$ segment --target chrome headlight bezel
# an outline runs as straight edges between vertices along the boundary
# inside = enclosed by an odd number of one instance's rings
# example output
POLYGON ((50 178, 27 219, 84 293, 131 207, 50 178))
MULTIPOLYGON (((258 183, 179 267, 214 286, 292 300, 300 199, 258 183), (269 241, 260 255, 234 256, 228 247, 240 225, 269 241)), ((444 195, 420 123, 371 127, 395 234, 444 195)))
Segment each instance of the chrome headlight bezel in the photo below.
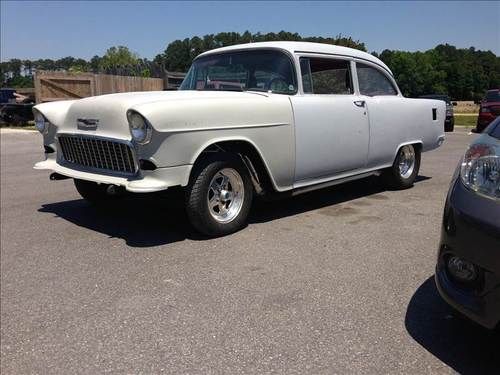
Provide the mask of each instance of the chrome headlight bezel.
POLYGON ((496 200, 500 200, 500 155, 496 154, 496 149, 490 145, 478 143, 470 146, 464 156, 460 168, 460 179, 464 186, 478 194, 485 197, 496 200))
POLYGON ((130 133, 134 142, 141 145, 147 144, 151 141, 152 131, 152 126, 139 112, 132 110, 127 111, 127 116, 129 127, 130 133))
POLYGON ((48 132, 49 125, 50 123, 49 122, 43 114, 39 111, 35 109, 33 109, 34 118, 35 124, 36 129, 42 134, 47 134, 48 132))

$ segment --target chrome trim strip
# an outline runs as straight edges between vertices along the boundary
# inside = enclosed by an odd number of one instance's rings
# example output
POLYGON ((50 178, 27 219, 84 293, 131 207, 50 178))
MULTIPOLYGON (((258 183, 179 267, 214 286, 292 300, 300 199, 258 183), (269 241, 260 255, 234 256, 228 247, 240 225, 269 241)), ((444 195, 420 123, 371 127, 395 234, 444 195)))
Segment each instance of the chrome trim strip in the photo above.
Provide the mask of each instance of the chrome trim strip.
POLYGON ((257 128, 272 127, 287 126, 291 124, 285 123, 273 123, 271 124, 252 124, 246 125, 226 126, 222 126, 206 128, 205 127, 193 128, 183 128, 165 129, 166 130, 159 129, 155 129, 160 132, 173 133, 191 132, 198 131, 205 131, 228 130, 242 129, 251 128, 257 128))

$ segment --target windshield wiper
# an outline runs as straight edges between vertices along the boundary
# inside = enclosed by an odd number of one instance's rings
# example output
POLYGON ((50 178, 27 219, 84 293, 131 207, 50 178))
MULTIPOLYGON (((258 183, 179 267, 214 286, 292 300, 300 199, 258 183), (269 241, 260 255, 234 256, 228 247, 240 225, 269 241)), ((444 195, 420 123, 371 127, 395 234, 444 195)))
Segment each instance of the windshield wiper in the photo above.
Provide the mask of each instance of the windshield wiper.
POLYGON ((208 88, 196 89, 196 91, 232 91, 241 92, 245 91, 241 88, 233 87, 227 87, 225 88, 218 88, 220 89, 212 88, 208 88))
POLYGON ((244 91, 249 91, 264 92, 272 92, 272 90, 268 90, 259 88, 250 88, 244 91))

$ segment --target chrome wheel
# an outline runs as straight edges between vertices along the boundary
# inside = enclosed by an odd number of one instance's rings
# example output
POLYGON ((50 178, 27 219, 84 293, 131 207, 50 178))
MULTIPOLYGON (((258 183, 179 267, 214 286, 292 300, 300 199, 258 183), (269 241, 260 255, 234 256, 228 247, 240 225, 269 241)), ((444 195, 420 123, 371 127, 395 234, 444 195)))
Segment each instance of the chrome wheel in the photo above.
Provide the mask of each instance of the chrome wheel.
POLYGON ((215 220, 221 223, 226 223, 230 222, 237 217, 241 210, 244 200, 244 183, 242 178, 236 170, 231 168, 224 168, 216 173, 210 182, 207 197, 207 201, 210 214, 215 220))
POLYGON ((399 152, 398 158, 399 164, 399 172, 401 177, 406 179, 410 177, 414 170, 416 157, 415 156, 415 152, 413 146, 408 145, 402 147, 399 152))

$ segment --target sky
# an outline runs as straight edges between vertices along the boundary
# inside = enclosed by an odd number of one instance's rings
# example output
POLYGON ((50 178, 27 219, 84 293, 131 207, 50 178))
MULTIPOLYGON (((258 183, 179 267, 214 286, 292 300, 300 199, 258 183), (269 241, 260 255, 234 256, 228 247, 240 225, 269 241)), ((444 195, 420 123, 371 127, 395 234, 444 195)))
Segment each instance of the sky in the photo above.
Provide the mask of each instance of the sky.
POLYGON ((390 49, 413 51, 430 49, 443 42, 466 48, 473 46, 477 49, 493 51, 496 55, 500 55, 500 2, 349 2, 262 1, 244 2, 177 2, 143 1, 134 2, 108 1, 73 2, 11 1, 1 0, 0 5, 0 57, 3 62, 11 58, 32 59, 43 58, 80 57, 88 59, 95 55, 103 55, 108 47, 123 44, 142 57, 151 58, 164 51, 170 41, 226 31, 277 32, 281 30, 299 33, 303 36, 334 36, 341 34, 364 42, 369 52, 390 49))

